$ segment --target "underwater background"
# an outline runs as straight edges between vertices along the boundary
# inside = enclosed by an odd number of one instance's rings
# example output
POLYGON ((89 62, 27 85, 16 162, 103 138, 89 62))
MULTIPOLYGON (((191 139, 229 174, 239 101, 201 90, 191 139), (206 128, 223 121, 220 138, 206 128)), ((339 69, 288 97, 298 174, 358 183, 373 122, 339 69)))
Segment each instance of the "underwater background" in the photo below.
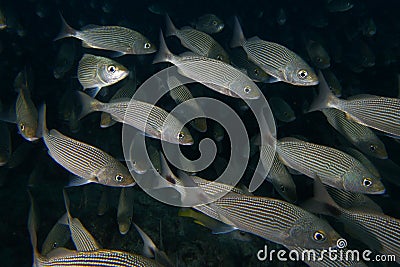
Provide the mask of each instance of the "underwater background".
MULTIPOLYGON (((79 40, 71 38, 53 41, 61 27, 60 13, 76 29, 88 24, 125 26, 140 32, 158 46, 159 29, 165 27, 165 12, 180 27, 193 23, 194 19, 204 14, 213 13, 225 22, 224 30, 212 36, 224 47, 228 47, 232 34, 234 15, 238 16, 247 37, 255 36, 286 46, 311 64, 303 40, 305 35, 317 36, 331 57, 330 69, 337 75, 342 87, 342 98, 358 94, 369 94, 391 97, 399 97, 400 36, 399 1, 351 1, 354 7, 343 12, 330 12, 327 8, 328 0, 276 1, 116 1, 109 0, 69 1, 27 0, 23 1, 0 1, 0 8, 7 20, 7 28, 0 31, 0 99, 4 110, 14 105, 17 94, 14 90, 14 80, 18 73, 27 66, 32 70, 31 98, 38 108, 44 101, 47 105, 47 125, 73 138, 100 148, 118 159, 124 159, 121 144, 121 123, 105 129, 99 127, 100 113, 92 114, 73 125, 64 119, 68 114, 70 105, 65 103, 75 90, 82 90, 77 78, 77 64, 82 55, 91 49, 81 47, 79 40), (55 60, 61 45, 68 42, 75 46, 73 67, 61 77, 54 77, 55 60), (372 19, 376 27, 376 33, 364 33, 363 22, 372 19), (280 21, 282 15, 280 10, 284 10, 285 22, 280 21), (361 67, 363 60, 370 62, 361 67)), ((54 224, 65 212, 62 189, 68 183, 69 173, 53 161, 42 141, 30 142, 23 139, 14 124, 9 124, 12 155, 7 165, 0 167, 0 250, 1 266, 31 266, 33 260, 27 225, 29 206, 28 188, 33 194, 39 211, 40 225, 38 233, 39 247, 54 224)), ((308 266, 301 262, 260 262, 255 254, 267 244, 270 249, 279 249, 284 247, 247 233, 215 235, 207 228, 195 223, 189 218, 178 216, 179 209, 157 201, 135 186, 133 221, 140 226, 177 266, 308 266)), ((141 253, 143 241, 133 227, 126 235, 119 234, 116 216, 120 189, 94 184, 68 188, 72 212, 104 248, 141 253), (108 192, 108 208, 103 216, 96 215, 103 190, 108 192)), ((351 145, 330 126, 321 112, 304 114, 304 104, 312 102, 316 87, 298 87, 284 83, 259 83, 259 87, 268 99, 273 96, 283 98, 295 112, 296 120, 287 123, 277 122, 277 137, 293 135, 303 136, 312 142, 334 147, 351 145)), ((400 146, 396 139, 383 135, 378 135, 386 147, 393 168, 377 164, 386 188, 385 195, 370 196, 389 216, 400 218, 400 146)), ((134 72, 139 85, 162 68, 152 64, 153 55, 127 55, 115 59, 134 72)), ((202 94, 228 103, 241 115, 250 132, 255 130, 254 118, 249 111, 242 112, 233 99, 203 89, 202 94)), ((303 175, 295 175, 299 202, 312 196, 312 180, 303 175)), ((341 223, 329 217, 330 224, 346 238, 351 246, 361 250, 367 246, 345 234, 341 223)), ((254 194, 281 198, 266 181, 254 194)), ((229 160, 229 137, 221 140, 219 156, 229 160)), ((100 94, 99 99, 107 100, 122 84, 109 86, 106 93, 100 94)), ((216 171, 212 167, 197 175, 210 180, 216 179, 216 171)), ((170 49, 177 53, 184 51, 177 39, 169 38, 170 49)), ((200 152, 184 147, 187 158, 197 158, 200 152)), ((250 168, 240 181, 247 186, 252 173, 250 168)), ((166 111, 174 106, 168 99, 162 99, 166 111)), ((396 266, 389 263, 367 263, 368 266, 396 266)), ((213 136, 212 127, 203 136, 213 136)), ((97 55, 107 55, 104 51, 96 50, 97 55)), ((74 248, 71 241, 67 247, 74 248)))

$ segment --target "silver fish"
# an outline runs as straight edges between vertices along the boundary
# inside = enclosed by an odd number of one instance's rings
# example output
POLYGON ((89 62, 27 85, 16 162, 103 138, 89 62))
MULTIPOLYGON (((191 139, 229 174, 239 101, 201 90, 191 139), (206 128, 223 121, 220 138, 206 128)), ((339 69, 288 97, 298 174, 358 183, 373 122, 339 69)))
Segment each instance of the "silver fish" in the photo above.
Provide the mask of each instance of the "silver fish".
POLYGON ((131 101, 125 101, 109 103, 104 103, 90 97, 82 92, 78 92, 78 94, 82 104, 82 111, 79 117, 81 118, 94 111, 100 111, 110 113, 114 120, 127 124, 145 133, 150 137, 163 140, 168 142, 185 145, 193 145, 193 140, 188 129, 184 127, 182 123, 175 117, 170 115, 165 110, 151 104, 132 99, 131 101))
POLYGON ((20 72, 17 76, 14 83, 15 90, 19 93, 15 104, 16 116, 16 121, 19 131, 24 138, 29 141, 34 141, 38 139, 36 134, 38 127, 38 115, 37 110, 31 98, 30 93, 31 82, 29 81, 27 69, 25 67, 25 70, 20 72))
POLYGON ((279 97, 271 97, 268 101, 269 104, 274 115, 277 120, 284 122, 290 122, 295 120, 296 118, 295 114, 293 110, 287 102, 283 99, 279 97))
POLYGON ((319 86, 319 94, 310 107, 309 112, 326 108, 333 108, 338 109, 346 113, 346 117, 358 123, 378 130, 387 133, 392 136, 396 137, 400 137, 400 113, 398 112, 400 108, 400 99, 369 95, 357 95, 347 100, 339 99, 332 94, 321 72, 319 74, 321 82, 319 86))
POLYGON ((327 108, 321 110, 326 117, 329 123, 350 142, 364 153, 370 156, 376 157, 382 159, 388 158, 385 146, 382 141, 378 138, 374 132, 367 127, 346 118, 346 114, 339 110, 332 108, 327 108))
POLYGON ((368 171, 359 161, 347 154, 339 150, 329 147, 307 142, 294 138, 284 138, 279 140, 276 146, 277 152, 284 164, 314 179, 318 175, 324 183, 333 187, 354 192, 374 194, 383 194, 385 190, 384 186, 380 180, 368 171))
POLYGON ((41 135, 48 150, 49 155, 59 164, 67 170, 78 177, 80 177, 70 183, 70 186, 86 184, 92 182, 110 186, 132 186, 136 183, 125 166, 108 154, 97 148, 66 136, 54 129, 49 131, 46 126, 46 107, 45 105, 41 108, 40 115, 40 123, 41 135))
POLYGON ((56 222, 56 223, 50 231, 47 236, 44 242, 43 242, 41 251, 42 255, 46 255, 53 250, 59 247, 62 247, 66 245, 66 244, 70 239, 70 232, 68 224, 68 217, 66 213, 56 222))
POLYGON ((218 17, 214 14, 204 14, 196 19, 195 26, 196 29, 203 32, 210 34, 221 32, 225 26, 223 20, 218 17))
POLYGON ((178 70, 181 74, 202 84, 220 93, 234 97, 239 97, 245 99, 258 99, 260 96, 260 90, 254 82, 244 74, 230 65, 227 64, 221 61, 205 57, 198 56, 180 57, 172 54, 167 47, 161 31, 160 34, 160 48, 158 53, 152 63, 169 62, 177 66, 178 70))
POLYGON ((95 88, 91 96, 95 97, 102 87, 105 87, 116 83, 122 80, 129 75, 129 72, 124 66, 113 60, 108 58, 86 54, 85 53, 79 62, 78 69, 77 73, 79 81, 83 87, 84 90, 91 88, 95 88))
POLYGON ((123 235, 127 234, 130 228, 132 222, 133 216, 133 211, 134 203, 133 199, 134 193, 133 188, 122 188, 120 194, 117 213, 117 219, 120 233, 123 235))
POLYGON ((400 263, 400 220, 380 213, 372 213, 358 210, 346 209, 339 206, 330 196, 319 179, 316 179, 314 186, 314 198, 304 203, 304 207, 315 212, 333 216, 343 222, 352 229, 351 233, 356 235, 355 237, 361 240, 371 248, 385 255, 395 255, 397 263, 400 263))
POLYGON ((59 34, 55 39, 56 40, 68 37, 73 37, 82 40, 82 47, 101 49, 118 52, 118 55, 131 54, 147 54, 156 52, 156 47, 144 36, 140 33, 130 29, 119 26, 105 26, 89 25, 85 27, 80 31, 76 30, 69 26, 63 17, 61 15, 62 24, 62 28, 59 34))
POLYGON ((167 29, 166 32, 166 36, 175 36, 179 38, 183 46, 189 49, 198 55, 219 60, 226 63, 230 63, 229 56, 220 44, 216 41, 208 34, 190 27, 184 27, 180 30, 175 27, 168 15, 166 15, 166 25, 167 29))
POLYGON ((310 86, 318 84, 318 77, 307 63, 296 54, 287 48, 279 44, 262 40, 256 37, 246 40, 245 38, 237 17, 235 17, 235 24, 234 35, 231 42, 231 47, 236 47, 241 46, 246 52, 250 60, 251 60, 260 67, 268 74, 276 78, 275 81, 284 81, 284 82, 300 86, 310 86))

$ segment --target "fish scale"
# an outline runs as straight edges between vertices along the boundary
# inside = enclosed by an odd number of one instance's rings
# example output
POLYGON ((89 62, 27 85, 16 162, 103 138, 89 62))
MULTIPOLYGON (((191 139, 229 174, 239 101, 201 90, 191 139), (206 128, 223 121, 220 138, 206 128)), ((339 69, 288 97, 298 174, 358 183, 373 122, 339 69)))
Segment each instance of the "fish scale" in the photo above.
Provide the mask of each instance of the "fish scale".
POLYGON ((123 266, 127 267, 130 266, 141 267, 162 266, 153 260, 142 257, 141 256, 125 252, 112 250, 106 250, 100 249, 100 250, 88 252, 75 252, 71 251, 71 255, 60 257, 49 258, 41 257, 37 257, 38 266, 55 266, 59 267, 76 266, 97 266, 110 267, 123 266))
POLYGON ((352 119, 363 125, 397 136, 400 136, 400 99, 366 95, 361 95, 348 100, 340 100, 336 107, 350 115, 352 119))

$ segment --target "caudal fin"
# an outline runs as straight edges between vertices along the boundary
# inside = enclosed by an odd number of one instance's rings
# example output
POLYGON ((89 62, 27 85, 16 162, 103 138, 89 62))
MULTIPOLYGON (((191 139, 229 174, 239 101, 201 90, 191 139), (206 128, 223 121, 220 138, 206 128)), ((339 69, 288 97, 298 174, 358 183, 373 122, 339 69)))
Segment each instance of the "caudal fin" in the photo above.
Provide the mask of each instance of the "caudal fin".
POLYGON ((103 103, 91 97, 85 93, 80 91, 77 92, 82 107, 81 111, 78 117, 79 120, 86 116, 87 115, 95 111, 100 111, 100 108, 103 103))
POLYGON ((319 83, 318 88, 319 92, 317 97, 315 98, 308 111, 306 112, 310 112, 323 109, 331 107, 334 108, 334 103, 339 99, 333 95, 320 69, 318 72, 318 77, 319 83))
POLYGON ((68 37, 75 37, 77 34, 77 30, 76 30, 69 25, 63 17, 61 13, 60 14, 60 15, 62 23, 61 29, 59 33, 55 39, 53 40, 55 41, 68 37))
POLYGON ((230 45, 231 48, 242 46, 246 39, 245 39, 241 26, 237 17, 235 15, 234 20, 234 25, 233 36, 230 45))
POLYGON ((28 221, 28 229, 30 236, 31 243, 33 248, 33 252, 34 262, 33 266, 36 266, 36 262, 37 256, 39 253, 37 247, 37 223, 38 223, 35 209, 34 200, 29 190, 28 192, 30 199, 31 204, 29 212, 28 221))
POLYGON ((168 14, 166 14, 166 35, 167 37, 171 36, 176 35, 177 29, 170 18, 168 14))
POLYGON ((153 60, 153 64, 156 63, 167 62, 171 62, 173 55, 168 48, 166 44, 164 39, 162 30, 160 30, 160 41, 159 50, 153 60))

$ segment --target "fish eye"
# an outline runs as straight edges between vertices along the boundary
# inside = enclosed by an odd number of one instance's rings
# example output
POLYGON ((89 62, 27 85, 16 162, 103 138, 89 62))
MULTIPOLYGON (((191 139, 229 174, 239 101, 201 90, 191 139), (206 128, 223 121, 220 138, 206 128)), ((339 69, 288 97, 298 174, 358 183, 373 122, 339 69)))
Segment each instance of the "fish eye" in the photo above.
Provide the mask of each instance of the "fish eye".
POLYGON ((244 92, 247 94, 251 92, 251 90, 250 85, 249 87, 248 85, 244 87, 244 92))
POLYGON ((123 176, 121 174, 117 174, 115 177, 115 180, 118 182, 122 182, 123 180, 123 176))
POLYGON ((364 178, 362 183, 364 187, 370 187, 372 184, 372 179, 370 178, 364 178))
POLYGON ((308 72, 306 70, 302 69, 303 70, 299 70, 297 74, 298 78, 303 79, 304 79, 308 76, 308 72))
POLYGON ((283 193, 284 192, 286 191, 285 187, 282 185, 281 184, 280 189, 283 193))
POLYGON ((24 131, 25 127, 23 123, 22 123, 18 126, 20 126, 20 130, 23 131, 24 131))
POLYGON ((115 73, 116 69, 117 68, 113 65, 111 65, 107 67, 107 71, 111 73, 115 73))
POLYGON ((376 146, 372 144, 371 144, 369 148, 370 151, 373 152, 376 150, 376 146))
POLYGON ((181 140, 185 137, 185 135, 182 131, 178 133, 178 139, 181 140))
POLYGON ((324 241, 326 239, 325 234, 321 231, 316 231, 313 236, 313 239, 316 241, 324 241))
POLYGON ((147 41, 144 45, 145 50, 146 49, 149 49, 151 46, 152 45, 148 42, 147 41))
POLYGON ((317 62, 322 62, 322 58, 318 57, 316 59, 317 62))
POLYGON ((219 60, 223 61, 222 60, 222 56, 221 55, 217 55, 216 59, 219 60))
POLYGON ((215 27, 218 23, 216 20, 213 20, 212 23, 215 27))
POLYGON ((259 74, 259 70, 258 69, 254 69, 254 74, 257 75, 259 74))

